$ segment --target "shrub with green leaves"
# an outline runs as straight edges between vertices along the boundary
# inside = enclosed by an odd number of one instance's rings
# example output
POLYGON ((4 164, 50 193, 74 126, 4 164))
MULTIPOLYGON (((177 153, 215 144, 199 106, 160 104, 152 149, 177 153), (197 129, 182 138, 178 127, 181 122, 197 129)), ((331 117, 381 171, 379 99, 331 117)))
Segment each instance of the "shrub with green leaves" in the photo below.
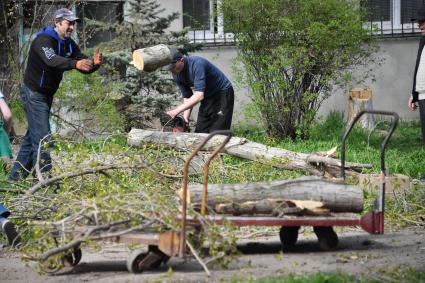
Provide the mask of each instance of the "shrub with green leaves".
POLYGON ((55 96, 53 112, 53 119, 54 123, 52 125, 55 131, 59 131, 66 128, 68 130, 73 129, 72 133, 77 133, 81 135, 109 133, 116 131, 122 131, 124 126, 122 115, 117 111, 116 104, 121 97, 120 93, 122 86, 119 84, 109 82, 97 72, 88 76, 75 71, 65 73, 60 87, 55 96))
POLYGON ((322 102, 329 96, 332 86, 347 77, 343 75, 354 66, 363 64, 375 50, 369 30, 363 28, 363 13, 358 0, 270 0, 266 1, 244 0, 224 0, 222 4, 226 29, 234 32, 239 52, 238 61, 243 64, 245 71, 240 73, 243 81, 251 88, 252 112, 264 123, 268 136, 277 137, 303 138, 308 135, 311 125, 322 102))

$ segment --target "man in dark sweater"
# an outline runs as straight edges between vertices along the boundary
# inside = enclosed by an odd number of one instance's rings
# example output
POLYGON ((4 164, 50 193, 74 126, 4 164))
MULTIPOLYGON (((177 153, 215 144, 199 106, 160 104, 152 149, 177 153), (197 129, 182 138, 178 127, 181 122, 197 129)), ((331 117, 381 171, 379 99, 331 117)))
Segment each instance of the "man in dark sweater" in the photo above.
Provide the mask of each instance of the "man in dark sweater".
POLYGON ((46 143, 51 146, 50 136, 51 134, 49 120, 53 97, 58 88, 63 76, 63 72, 74 69, 86 74, 92 73, 98 69, 102 62, 102 55, 97 49, 93 59, 89 59, 83 54, 78 46, 71 38, 75 25, 79 20, 69 9, 63 8, 55 12, 53 21, 55 26, 45 28, 37 34, 30 48, 27 65, 24 77, 24 82, 21 88, 21 98, 28 122, 28 128, 13 168, 9 176, 10 180, 17 180, 28 175, 39 161, 41 172, 46 172, 52 168, 50 155, 43 144, 46 143))
POLYGON ((182 112, 186 122, 188 124, 192 108, 200 102, 200 105, 195 132, 200 133, 209 133, 216 130, 225 130, 230 129, 232 120, 234 101, 234 91, 232 85, 226 76, 216 67, 211 63, 205 59, 197 56, 185 56, 180 51, 171 49, 172 63, 167 68, 172 74, 174 80, 181 91, 183 98, 183 103, 175 108, 166 113, 172 118, 182 112))

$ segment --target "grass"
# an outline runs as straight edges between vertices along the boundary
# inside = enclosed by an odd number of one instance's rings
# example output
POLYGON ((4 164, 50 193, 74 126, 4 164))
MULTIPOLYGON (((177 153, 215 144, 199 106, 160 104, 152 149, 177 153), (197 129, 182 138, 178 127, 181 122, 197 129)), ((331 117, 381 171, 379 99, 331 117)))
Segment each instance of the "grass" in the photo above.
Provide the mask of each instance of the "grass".
MULTIPOLYGON (((297 152, 301 152, 308 153, 328 150, 336 146, 340 151, 341 138, 345 130, 345 123, 341 113, 335 112, 329 115, 326 119, 318 123, 312 127, 311 134, 308 139, 292 141, 288 139, 284 140, 268 138, 264 130, 258 129, 254 129, 244 126, 240 127, 235 130, 235 135, 245 137, 251 140, 269 145, 286 149, 297 152)), ((425 148, 421 138, 421 131, 419 123, 405 122, 401 122, 395 131, 388 145, 385 153, 385 157, 387 172, 404 174, 414 178, 420 178, 425 172, 425 148)), ((377 127, 378 131, 369 132, 359 128, 354 128, 347 141, 346 146, 346 160, 352 162, 371 163, 374 167, 370 170, 377 173, 380 172, 380 160, 379 155, 380 147, 383 137, 383 130, 389 127, 388 123, 384 121, 379 121, 377 127)))
POLYGON ((369 274, 366 276, 356 276, 344 273, 319 273, 304 275, 298 275, 292 274, 260 279, 248 278, 233 278, 231 282, 234 283, 240 282, 259 283, 349 283, 347 282, 363 283, 398 282, 403 282, 416 283, 425 282, 425 272, 420 272, 408 268, 401 270, 397 269, 382 273, 373 275, 369 274))

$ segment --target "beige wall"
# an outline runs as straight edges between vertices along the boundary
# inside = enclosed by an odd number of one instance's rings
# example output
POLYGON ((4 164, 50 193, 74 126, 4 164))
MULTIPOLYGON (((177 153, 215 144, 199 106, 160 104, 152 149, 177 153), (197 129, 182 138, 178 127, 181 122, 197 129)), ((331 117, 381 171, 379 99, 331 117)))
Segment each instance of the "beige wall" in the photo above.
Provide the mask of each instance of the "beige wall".
POLYGON ((169 30, 174 31, 178 31, 183 29, 182 11, 183 7, 182 0, 157 0, 157 3, 161 5, 161 8, 163 8, 166 10, 160 15, 167 15, 174 12, 178 12, 180 17, 177 20, 173 21, 169 29, 169 30))
MULTIPOLYGON (((373 103, 374 109, 379 110, 396 111, 403 120, 415 120, 419 119, 419 115, 418 111, 412 112, 407 109, 407 101, 411 92, 414 67, 419 40, 418 38, 408 38, 406 39, 387 39, 379 41, 380 49, 377 55, 385 60, 379 65, 371 65, 367 67, 373 70, 375 76, 375 80, 370 79, 361 85, 356 85, 356 87, 366 87, 371 88, 373 95, 373 103)), ((235 81, 235 75, 232 70, 232 61, 236 56, 237 52, 236 48, 230 47, 222 47, 218 48, 207 48, 195 54, 206 58, 221 69, 234 84, 235 81)), ((335 88, 332 92, 331 96, 325 101, 319 111, 319 116, 325 116, 331 111, 347 112, 348 89, 339 89, 335 88)), ((243 114, 245 105, 250 101, 248 94, 248 88, 236 86, 235 91, 236 96, 235 111, 235 121, 236 123, 244 120, 243 114)), ((357 71, 363 73, 365 71, 362 69, 357 71)))

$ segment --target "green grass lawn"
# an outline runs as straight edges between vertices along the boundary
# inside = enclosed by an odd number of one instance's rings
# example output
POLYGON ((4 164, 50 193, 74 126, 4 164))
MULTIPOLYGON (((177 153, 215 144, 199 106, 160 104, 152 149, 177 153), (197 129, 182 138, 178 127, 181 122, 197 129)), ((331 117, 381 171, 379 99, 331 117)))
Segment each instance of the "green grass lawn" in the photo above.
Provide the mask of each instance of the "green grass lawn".
MULTIPOLYGON (((301 152, 308 153, 328 150, 338 145, 339 152, 341 145, 341 139, 346 127, 343 117, 340 113, 332 113, 323 121, 318 123, 312 127, 311 134, 309 138, 305 140, 281 140, 268 138, 263 130, 244 127, 239 127, 235 129, 235 135, 245 137, 251 140, 272 146, 279 147, 297 152, 301 152)), ((413 123, 401 122, 397 128, 388 145, 385 156, 387 171, 389 173, 399 173, 407 175, 413 178, 420 178, 425 172, 425 147, 421 139, 421 131, 419 122, 413 123)), ((388 122, 381 121, 377 123, 377 130, 371 133, 358 128, 354 128, 347 141, 346 148, 346 160, 353 162, 372 163, 374 168, 370 171, 376 173, 380 172, 380 161, 379 157, 380 145, 384 136, 382 131, 389 128, 388 122)))

